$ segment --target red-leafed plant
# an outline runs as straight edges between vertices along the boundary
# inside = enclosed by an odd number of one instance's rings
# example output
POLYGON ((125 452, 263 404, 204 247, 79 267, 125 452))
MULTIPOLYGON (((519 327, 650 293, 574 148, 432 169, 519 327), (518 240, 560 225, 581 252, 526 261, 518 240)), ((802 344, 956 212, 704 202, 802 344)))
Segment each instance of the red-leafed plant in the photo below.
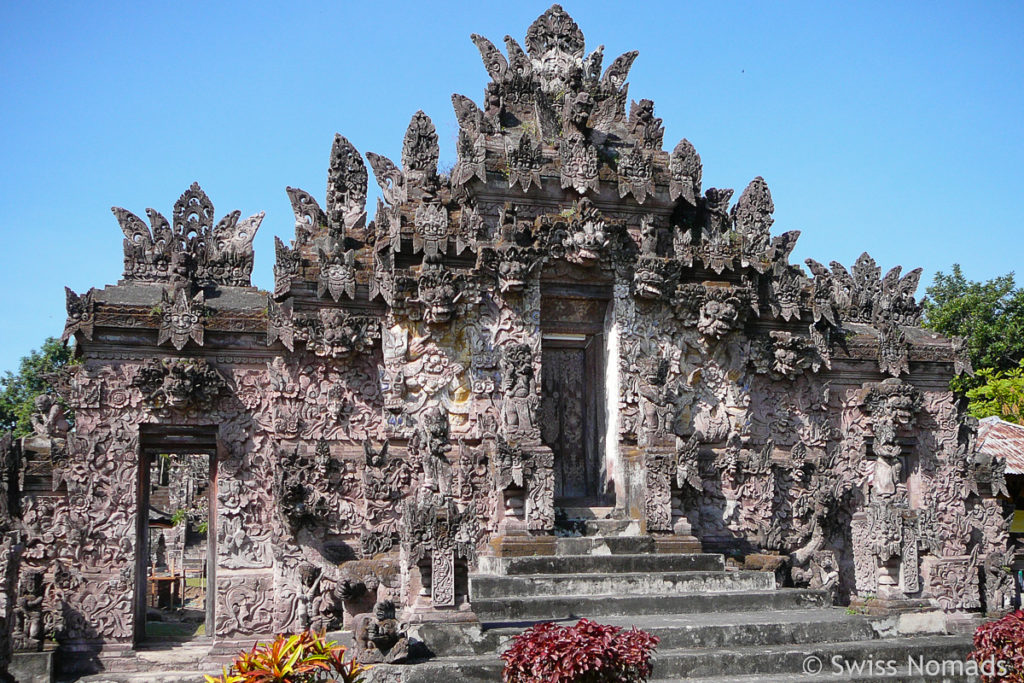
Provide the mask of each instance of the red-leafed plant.
POLYGON ((660 638, 635 628, 627 630, 582 619, 575 626, 560 626, 549 622, 536 625, 513 639, 513 643, 501 656, 504 661, 503 679, 505 683, 643 683, 650 676, 652 669, 651 658, 660 638))
POLYGON ((974 649, 968 657, 979 663, 985 683, 1024 683, 1024 610, 1018 610, 1000 619, 983 624, 976 631, 974 637, 974 649))
POLYGON ((249 652, 243 651, 234 660, 229 671, 225 670, 221 677, 205 676, 206 683, 311 683, 325 681, 333 681, 343 683, 360 683, 364 672, 368 669, 351 660, 345 661, 345 648, 327 640, 323 632, 308 631, 290 635, 278 635, 272 643, 255 644, 249 652))

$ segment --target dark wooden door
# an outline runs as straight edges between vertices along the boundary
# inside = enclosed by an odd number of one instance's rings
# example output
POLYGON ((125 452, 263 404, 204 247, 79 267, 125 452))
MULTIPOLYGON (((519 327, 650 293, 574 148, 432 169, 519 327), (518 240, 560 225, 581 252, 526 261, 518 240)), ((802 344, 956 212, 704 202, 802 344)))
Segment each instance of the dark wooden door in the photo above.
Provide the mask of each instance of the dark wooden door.
POLYGON ((585 342, 552 344, 545 343, 542 358, 543 396, 541 414, 541 429, 543 441, 554 452, 555 499, 597 499, 602 493, 602 466, 598 446, 600 435, 599 403, 601 394, 598 368, 595 367, 593 336, 588 336, 585 342))

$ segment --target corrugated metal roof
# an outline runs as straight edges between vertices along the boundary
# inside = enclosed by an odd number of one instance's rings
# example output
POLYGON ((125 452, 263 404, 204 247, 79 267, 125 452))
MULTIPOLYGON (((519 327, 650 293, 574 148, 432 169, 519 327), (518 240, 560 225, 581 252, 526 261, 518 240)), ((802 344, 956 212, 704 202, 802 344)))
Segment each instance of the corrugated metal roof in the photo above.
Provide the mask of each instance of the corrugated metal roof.
POLYGON ((1006 458, 1006 474, 1024 474, 1024 426, 1008 422, 993 416, 980 419, 978 434, 978 451, 992 457, 1006 458))

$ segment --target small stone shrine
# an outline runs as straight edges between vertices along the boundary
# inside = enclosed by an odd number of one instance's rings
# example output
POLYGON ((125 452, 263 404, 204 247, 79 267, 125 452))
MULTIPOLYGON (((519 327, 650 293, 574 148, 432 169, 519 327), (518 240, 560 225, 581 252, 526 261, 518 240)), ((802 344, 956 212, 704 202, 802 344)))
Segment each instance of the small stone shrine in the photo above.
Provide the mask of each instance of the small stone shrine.
POLYGON ((55 397, 40 400, 34 437, 0 442, 1 616, 12 636, 0 651, 37 649, 56 639, 66 667, 113 667, 146 637, 148 575, 151 567, 150 470, 161 454, 202 455, 200 491, 208 491, 207 633, 228 652, 270 634, 309 628, 353 629, 378 662, 404 658, 408 624, 476 621, 466 579, 485 557, 552 554, 562 510, 606 506, 629 534, 652 536, 658 552, 700 551, 787 556, 793 583, 831 590, 840 604, 872 597, 892 605, 928 601, 950 611, 1001 609, 1008 600, 1006 492, 1001 463, 976 460, 975 424, 948 388, 951 377, 970 370, 963 343, 923 331, 914 295, 922 270, 883 272, 866 253, 851 265, 788 262, 799 232, 772 233, 773 198, 760 176, 740 192, 704 186, 700 156, 685 138, 667 151, 651 99, 630 100, 626 80, 637 51, 603 63, 602 47, 587 53, 579 26, 556 4, 529 26, 524 45, 506 36, 506 54, 483 36, 472 35, 490 78, 480 101, 452 95, 459 126, 457 163, 448 175, 438 173, 439 137, 425 112, 412 115, 399 160, 359 151, 341 134, 333 139, 323 197, 287 187, 295 218, 294 235, 276 240, 273 293, 252 288, 253 240, 264 214, 220 213, 197 183, 178 198, 169 213, 112 209, 123 232, 124 274, 117 284, 68 295, 64 340, 74 337, 81 362, 50 378, 55 397), (371 172, 383 195, 369 221, 365 202, 371 172))

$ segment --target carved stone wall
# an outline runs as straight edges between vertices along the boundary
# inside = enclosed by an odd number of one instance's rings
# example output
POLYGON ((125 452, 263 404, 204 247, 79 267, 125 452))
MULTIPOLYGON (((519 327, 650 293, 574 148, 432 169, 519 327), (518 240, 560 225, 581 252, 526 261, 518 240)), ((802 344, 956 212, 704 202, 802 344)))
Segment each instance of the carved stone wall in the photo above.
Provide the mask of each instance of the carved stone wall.
POLYGON ((458 160, 450 175, 438 173, 439 137, 426 113, 413 114, 398 163, 371 152, 363 156, 340 134, 331 149, 324 209, 308 191, 286 189, 295 213, 294 240, 277 240, 272 294, 250 288, 251 240, 263 214, 241 221, 236 211, 214 225, 212 202, 195 184, 175 203, 172 223, 149 209, 150 227, 125 209, 113 210, 124 232, 125 273, 118 285, 67 296, 66 338, 74 335, 83 364, 52 381, 76 420, 70 433, 52 404, 40 407, 32 462, 53 477, 50 495, 23 491, 10 524, 24 530, 19 575, 42 572, 48 625, 71 647, 90 642, 130 645, 136 631, 135 570, 140 441, 143 428, 216 428, 215 634, 224 640, 312 626, 353 623, 379 601, 394 600, 406 619, 471 619, 466 572, 504 537, 553 534, 561 480, 598 466, 601 494, 614 496, 615 515, 635 519, 643 533, 696 536, 708 548, 790 554, 795 583, 833 589, 841 599, 869 594, 932 599, 947 609, 994 607, 1008 594, 1000 573, 1007 541, 1000 463, 976 462, 973 427, 947 388, 952 375, 968 369, 961 344, 922 332, 914 293, 921 271, 883 273, 866 253, 853 266, 788 263, 799 232, 771 233, 774 205, 766 181, 756 177, 732 204, 733 190, 702 187, 701 157, 686 139, 667 152, 652 101, 627 102, 627 74, 637 52, 625 53, 603 69, 601 48, 586 55, 582 31, 557 4, 529 27, 524 47, 506 37, 507 54, 474 34, 489 77, 481 105, 459 94, 452 98, 459 124, 458 160), (593 419, 565 427, 578 371, 552 343, 592 344, 601 398, 593 419), (372 220, 367 221, 366 194, 370 170, 383 191, 372 220), (595 439, 597 460, 571 460, 585 437, 595 439))

